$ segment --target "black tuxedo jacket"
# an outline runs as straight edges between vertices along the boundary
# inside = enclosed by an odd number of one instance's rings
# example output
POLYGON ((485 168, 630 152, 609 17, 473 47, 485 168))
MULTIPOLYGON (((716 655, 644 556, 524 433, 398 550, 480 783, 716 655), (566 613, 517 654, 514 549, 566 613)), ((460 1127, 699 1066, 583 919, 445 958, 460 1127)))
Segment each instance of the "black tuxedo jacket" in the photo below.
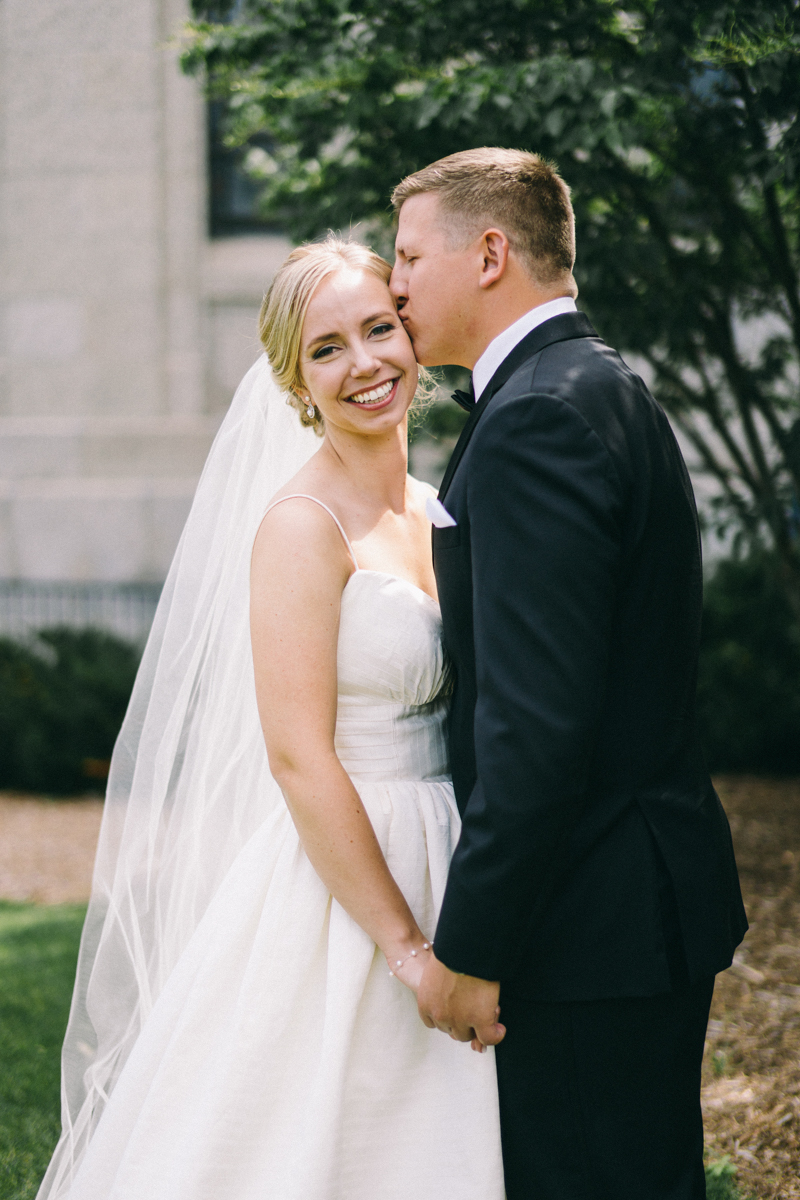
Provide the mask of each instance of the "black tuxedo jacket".
POLYGON ((451 969, 502 983, 504 989, 550 1001, 656 994, 675 985, 675 950, 692 981, 726 968, 747 927, 727 820, 714 791, 697 744, 694 709, 702 592, 700 541, 691 483, 669 424, 642 382, 597 335, 582 312, 551 318, 528 335, 502 364, 468 419, 441 486, 440 497, 458 524, 432 533, 445 643, 457 677, 449 730, 455 792, 463 823, 435 936, 437 956, 451 969))

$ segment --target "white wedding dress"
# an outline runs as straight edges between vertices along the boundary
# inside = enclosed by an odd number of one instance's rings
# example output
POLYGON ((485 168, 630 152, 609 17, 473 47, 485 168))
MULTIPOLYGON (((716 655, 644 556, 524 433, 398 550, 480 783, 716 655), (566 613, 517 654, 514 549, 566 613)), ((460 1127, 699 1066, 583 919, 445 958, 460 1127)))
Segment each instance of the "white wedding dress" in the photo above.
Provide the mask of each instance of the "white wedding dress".
MULTIPOLYGON (((494 1052, 481 1055, 420 1023, 414 995, 389 973, 381 952, 329 894, 306 857, 287 809, 281 804, 245 842, 159 995, 140 1031, 66 1196, 80 1200, 502 1200, 503 1190, 494 1052)), ((448 778, 445 732, 447 678, 437 603, 409 582, 385 573, 356 569, 343 592, 338 650, 337 752, 363 800, 390 868, 424 933, 432 934, 460 824, 448 778)))

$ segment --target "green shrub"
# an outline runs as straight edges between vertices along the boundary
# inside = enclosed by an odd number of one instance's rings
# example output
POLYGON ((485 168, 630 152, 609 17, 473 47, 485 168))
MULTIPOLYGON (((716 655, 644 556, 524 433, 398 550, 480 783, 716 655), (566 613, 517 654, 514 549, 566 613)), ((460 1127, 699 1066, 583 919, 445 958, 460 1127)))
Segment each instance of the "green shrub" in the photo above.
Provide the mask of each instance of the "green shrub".
POLYGON ((706 1183, 706 1194, 707 1200, 739 1200, 740 1194, 735 1179, 737 1169, 727 1155, 719 1159, 707 1164, 705 1169, 706 1183))
POLYGON ((705 587, 703 626, 698 687, 698 710, 701 738, 711 770, 793 773, 800 771, 800 627, 780 585, 777 564, 766 555, 743 560, 728 560, 720 562, 705 587))
POLYGON ((56 628, 39 632, 37 638, 26 645, 0 638, 0 787, 67 795, 102 786, 113 746, 127 706, 138 664, 139 652, 133 645, 100 630, 56 628))

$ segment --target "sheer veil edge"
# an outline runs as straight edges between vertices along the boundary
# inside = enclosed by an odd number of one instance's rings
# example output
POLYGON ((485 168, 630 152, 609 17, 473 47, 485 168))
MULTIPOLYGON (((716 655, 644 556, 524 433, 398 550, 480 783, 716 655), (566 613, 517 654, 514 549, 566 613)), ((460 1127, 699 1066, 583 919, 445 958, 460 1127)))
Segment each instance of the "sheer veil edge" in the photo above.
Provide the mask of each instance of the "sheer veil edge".
POLYGON ((275 381, 267 357, 262 355, 240 384, 210 452, 159 603, 126 716, 113 755, 89 907, 82 937, 75 988, 62 1057, 62 1135, 38 1194, 38 1200, 59 1200, 66 1195, 90 1138, 147 1015, 237 855, 283 800, 270 774, 256 707, 249 630, 249 565, 254 537, 271 497, 290 480, 320 445, 312 430, 304 428, 275 381))

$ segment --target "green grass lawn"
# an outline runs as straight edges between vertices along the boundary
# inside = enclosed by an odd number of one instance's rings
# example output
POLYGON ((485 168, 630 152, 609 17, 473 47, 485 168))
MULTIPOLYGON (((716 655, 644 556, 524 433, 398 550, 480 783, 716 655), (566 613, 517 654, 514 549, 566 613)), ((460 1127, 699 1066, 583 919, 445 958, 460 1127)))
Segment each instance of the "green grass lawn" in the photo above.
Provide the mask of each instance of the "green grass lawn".
MULTIPOLYGON (((79 941, 85 910, 83 906, 40 906, 0 901, 0 1200, 33 1200, 60 1130, 60 1052, 70 1004, 79 941)), ((722 1161, 707 1169, 708 1200, 735 1200, 737 1195, 732 1168, 722 1161)))
POLYGON ((83 906, 41 906, 0 901, 0 1200, 33 1200, 60 1131, 60 1052, 69 1010, 79 941, 85 910, 83 906))

